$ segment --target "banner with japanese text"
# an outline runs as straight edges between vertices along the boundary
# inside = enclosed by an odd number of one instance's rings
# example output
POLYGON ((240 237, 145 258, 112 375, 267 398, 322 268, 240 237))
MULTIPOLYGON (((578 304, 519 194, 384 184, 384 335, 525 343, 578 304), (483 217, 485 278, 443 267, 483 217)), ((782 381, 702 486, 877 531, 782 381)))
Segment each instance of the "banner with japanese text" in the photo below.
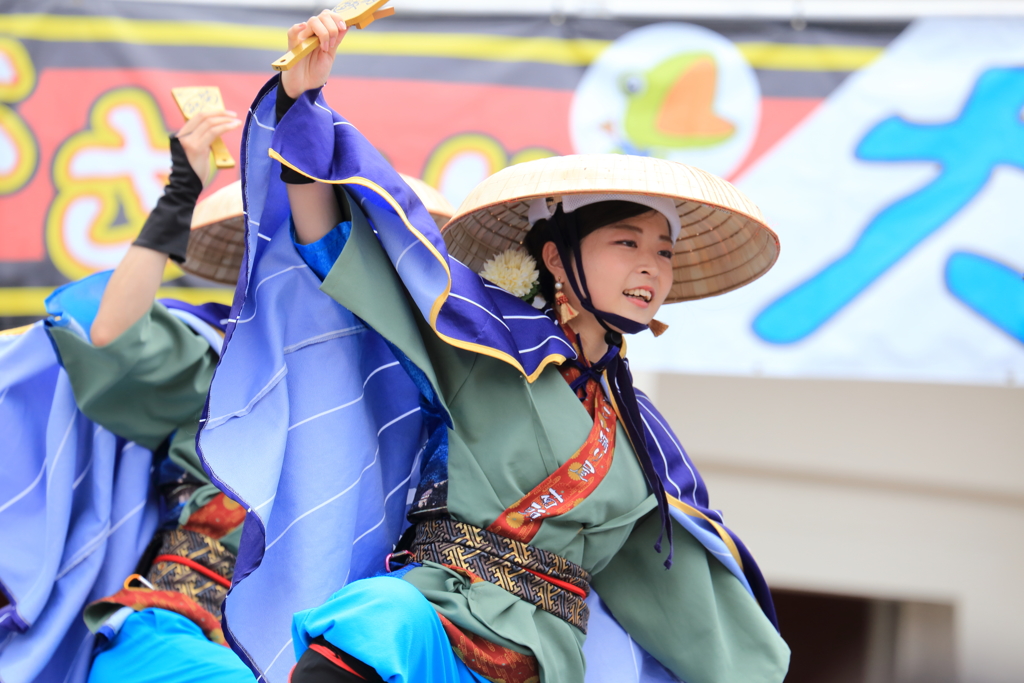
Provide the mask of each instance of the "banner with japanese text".
MULTIPOLYGON (((761 206, 782 240, 782 257, 772 273, 742 290, 704 301, 673 305, 658 316, 673 328, 657 342, 643 334, 630 344, 635 369, 680 372, 1004 384, 1024 379, 1024 237, 1016 213, 1024 188, 1021 108, 1024 104, 1024 24, 1016 20, 921 20, 908 24, 813 25, 798 31, 787 23, 470 17, 403 15, 399 0, 396 15, 346 37, 325 92, 328 102, 359 127, 397 169, 438 187, 456 206, 478 181, 512 163, 557 154, 613 152, 652 155, 689 163, 732 180, 761 206)), ((284 48, 286 27, 306 17, 295 11, 110 2, 100 5, 9 0, 0 19, 0 323, 8 327, 43 315, 43 298, 57 285, 116 265, 159 197, 169 169, 167 134, 183 123, 169 91, 172 87, 216 85, 229 108, 242 115, 284 48)), ((167 294, 196 301, 227 301, 231 291, 168 268, 167 294)), ((237 169, 221 171, 207 193, 237 179, 237 169)), ((224 139, 237 158, 238 131, 224 139)))

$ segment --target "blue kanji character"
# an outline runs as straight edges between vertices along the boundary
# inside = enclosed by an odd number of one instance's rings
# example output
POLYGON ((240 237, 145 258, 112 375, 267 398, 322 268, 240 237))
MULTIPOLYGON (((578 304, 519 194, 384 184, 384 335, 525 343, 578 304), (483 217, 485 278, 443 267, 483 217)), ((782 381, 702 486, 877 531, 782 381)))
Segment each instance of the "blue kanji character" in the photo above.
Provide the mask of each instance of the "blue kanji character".
POLYGON ((754 332, 767 341, 781 344, 797 342, 810 335, 867 288, 922 241, 944 225, 976 196, 988 181, 995 166, 1008 165, 1024 169, 1024 123, 1020 117, 1024 101, 1024 68, 995 68, 983 72, 957 120, 939 125, 913 124, 895 116, 878 124, 861 140, 856 153, 859 159, 878 161, 934 161, 942 170, 932 183, 884 208, 867 226, 850 250, 805 282, 768 305, 753 322, 754 332))

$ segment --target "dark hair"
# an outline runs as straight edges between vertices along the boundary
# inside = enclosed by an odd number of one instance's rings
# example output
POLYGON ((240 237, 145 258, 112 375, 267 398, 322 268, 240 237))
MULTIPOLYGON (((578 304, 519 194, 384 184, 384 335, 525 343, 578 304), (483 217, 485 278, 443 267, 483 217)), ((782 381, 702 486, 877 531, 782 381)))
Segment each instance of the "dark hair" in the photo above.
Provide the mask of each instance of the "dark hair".
MULTIPOLYGON (((598 229, 626 219, 635 217, 653 211, 650 207, 629 201, 615 200, 599 202, 582 207, 574 212, 577 218, 580 233, 579 237, 580 241, 598 229)), ((543 248, 546 243, 553 241, 552 232, 560 228, 556 221, 544 219, 536 223, 524 239, 523 246, 538 264, 540 293, 549 304, 554 303, 554 278, 545 265, 543 259, 543 248)))

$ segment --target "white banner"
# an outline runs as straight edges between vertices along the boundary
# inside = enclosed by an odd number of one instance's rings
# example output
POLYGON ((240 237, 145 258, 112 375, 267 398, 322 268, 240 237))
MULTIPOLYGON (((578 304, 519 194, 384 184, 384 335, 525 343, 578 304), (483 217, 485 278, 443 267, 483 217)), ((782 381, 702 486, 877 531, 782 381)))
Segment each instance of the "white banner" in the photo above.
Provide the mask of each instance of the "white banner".
POLYGON ((874 63, 849 77, 823 104, 737 180, 737 185, 760 205, 783 243, 780 261, 766 277, 740 290, 710 300, 667 306, 659 317, 674 328, 659 342, 645 334, 631 345, 635 369, 699 373, 962 383, 1000 385, 1024 383, 1024 229, 1021 218, 1024 176, 1024 19, 926 19, 912 24, 874 63))

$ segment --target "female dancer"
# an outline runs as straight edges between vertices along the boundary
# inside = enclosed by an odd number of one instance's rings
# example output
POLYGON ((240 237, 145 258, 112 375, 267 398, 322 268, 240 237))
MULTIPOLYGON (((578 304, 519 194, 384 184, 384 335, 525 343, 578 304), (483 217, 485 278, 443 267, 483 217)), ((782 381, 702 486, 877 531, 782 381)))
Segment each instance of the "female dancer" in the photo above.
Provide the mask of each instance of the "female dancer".
MULTIPOLYGON (((250 341, 263 316, 300 319, 304 305, 268 311, 268 290, 279 287, 293 298, 305 286, 293 263, 296 252, 322 282, 318 288, 384 340, 394 357, 364 378, 364 394, 376 372, 400 365, 419 392, 425 438, 407 534, 386 562, 390 575, 353 581, 318 606, 295 615, 292 632, 298 660, 291 681, 530 681, 582 683, 591 587, 634 639, 677 677, 690 683, 782 681, 789 654, 774 625, 770 598, 752 558, 708 507, 704 486, 653 406, 632 387, 621 334, 659 327, 654 317, 662 303, 717 294, 758 278, 777 258, 778 242, 753 206, 730 185, 699 171, 659 160, 614 156, 554 158, 511 167, 478 186, 445 228, 443 241, 409 190, 351 124, 329 109, 319 93, 346 27, 327 11, 288 32, 291 47, 314 33, 321 47, 258 95, 247 131, 245 180, 250 224, 253 274, 267 261, 278 267, 244 292, 236 333, 250 341), (267 180, 264 143, 281 166, 287 202, 276 179, 267 180), (542 313, 510 292, 524 296, 556 304, 542 313), (505 288, 479 278, 479 269, 505 288)), ((298 389, 296 351, 310 348, 327 334, 286 344, 283 368, 268 382, 247 376, 257 395, 222 413, 217 381, 233 372, 230 345, 211 393, 209 421, 198 439, 208 463, 226 489, 241 495, 254 479, 216 454, 217 431, 244 436, 231 422, 259 414, 261 401, 276 406, 270 415, 288 431, 266 449, 286 444, 353 403, 322 410, 298 389)), ((251 527, 275 536, 256 551, 267 563, 292 533, 341 551, 343 530, 312 521, 349 489, 283 522, 274 519, 294 489, 279 491, 250 510, 251 527)), ((320 473, 358 451, 353 431, 337 431, 306 440, 320 473)), ((345 382, 345 357, 317 366, 324 382, 345 382)), ((264 363, 276 363, 276 338, 257 345, 264 363)), ((379 445, 372 464, 402 454, 379 445)), ((344 350, 361 354, 360 339, 351 332, 344 350)), ((307 303, 329 316, 319 293, 307 303)), ((249 559, 247 572, 265 568, 249 559)))

